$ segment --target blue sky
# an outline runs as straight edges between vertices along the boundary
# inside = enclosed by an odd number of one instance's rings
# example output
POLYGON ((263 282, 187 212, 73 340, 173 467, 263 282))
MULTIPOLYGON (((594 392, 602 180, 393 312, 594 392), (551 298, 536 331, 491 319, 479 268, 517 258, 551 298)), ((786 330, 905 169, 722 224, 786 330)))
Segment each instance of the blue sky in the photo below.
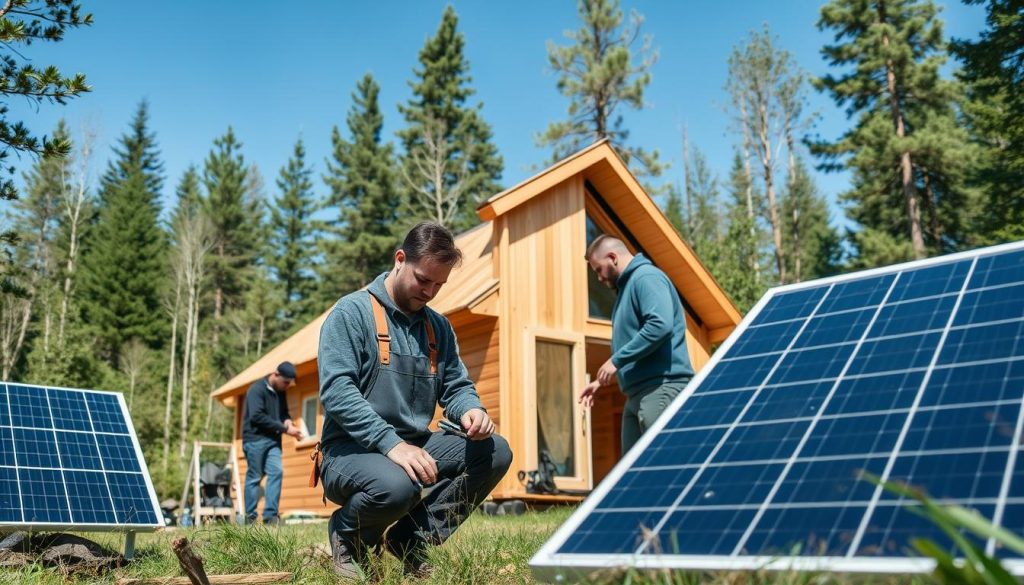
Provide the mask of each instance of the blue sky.
MULTIPOLYGON (((382 86, 380 98, 388 140, 405 123, 395 107, 410 98, 409 82, 424 40, 435 32, 447 0, 291 3, 267 2, 103 0, 83 3, 96 19, 92 27, 70 31, 62 43, 30 46, 23 53, 38 64, 57 64, 65 73, 83 72, 95 90, 63 107, 46 104, 38 108, 12 101, 12 113, 39 133, 49 133, 61 115, 75 130, 84 120, 99 130, 95 171, 101 173, 119 136, 125 132, 140 100, 147 99, 166 171, 165 203, 172 206, 174 187, 189 164, 201 165, 213 142, 230 124, 243 144, 244 158, 260 167, 268 196, 276 196, 275 180, 300 135, 306 143, 307 156, 319 177, 330 150, 330 128, 343 125, 356 81, 370 71, 382 86)), ((698 0, 624 0, 623 9, 639 11, 660 55, 646 97, 649 106, 641 112, 622 110, 632 143, 657 150, 673 164, 664 180, 680 181, 681 126, 688 126, 691 144, 705 151, 714 170, 725 179, 736 140, 723 109, 729 99, 724 91, 729 51, 765 22, 806 71, 817 75, 827 71, 819 50, 831 37, 816 30, 819 1, 698 0)), ((476 96, 506 164, 502 182, 507 187, 529 176, 549 156, 533 139, 550 122, 564 118, 568 101, 558 93, 545 55, 548 40, 564 44, 563 31, 579 27, 575 1, 486 1, 451 1, 459 15, 476 96)), ((975 38, 984 25, 984 9, 951 0, 939 0, 947 35, 975 38)), ((811 108, 822 115, 812 132, 831 138, 839 135, 851 124, 826 96, 811 92, 811 108)), ((831 202, 846 187, 848 175, 817 173, 818 184, 831 202)), ((326 189, 318 179, 315 187, 321 195, 326 189)))

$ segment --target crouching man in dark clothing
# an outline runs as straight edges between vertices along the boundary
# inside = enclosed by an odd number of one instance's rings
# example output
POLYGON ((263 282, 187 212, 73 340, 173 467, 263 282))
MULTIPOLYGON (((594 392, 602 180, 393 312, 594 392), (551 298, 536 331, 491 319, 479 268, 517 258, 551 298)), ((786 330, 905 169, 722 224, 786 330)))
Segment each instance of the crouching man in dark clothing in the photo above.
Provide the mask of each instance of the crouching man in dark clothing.
POLYGON ((411 230, 396 253, 393 270, 381 275, 365 289, 340 298, 321 329, 318 357, 321 401, 326 412, 321 442, 324 457, 321 476, 326 497, 343 506, 332 515, 328 528, 335 570, 342 577, 356 578, 368 552, 381 545, 402 560, 405 573, 421 577, 430 573, 426 547, 443 543, 500 481, 511 464, 512 454, 506 441, 497 435, 459 356, 455 334, 447 318, 427 307, 462 258, 450 232, 438 224, 422 223, 411 230), (428 428, 438 404, 444 409, 444 417, 462 428, 466 437, 447 432, 433 432, 428 428))

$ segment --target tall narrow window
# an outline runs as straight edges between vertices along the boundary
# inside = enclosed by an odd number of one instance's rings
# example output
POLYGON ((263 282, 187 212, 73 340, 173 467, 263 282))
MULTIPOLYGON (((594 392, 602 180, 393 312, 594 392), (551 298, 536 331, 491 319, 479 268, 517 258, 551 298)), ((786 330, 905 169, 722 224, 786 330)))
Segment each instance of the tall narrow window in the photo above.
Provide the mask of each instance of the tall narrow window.
MULTIPOLYGON (((616 295, 614 291, 600 282, 594 272, 588 266, 587 270, 588 276, 589 317, 593 318, 610 320, 616 295)), ((586 220, 586 236, 587 248, 602 232, 601 230, 588 214, 586 220)))
POLYGON ((576 476, 574 417, 573 399, 574 395, 572 369, 573 345, 538 339, 536 343, 536 390, 538 421, 538 461, 545 450, 555 465, 558 476, 576 476))
POLYGON ((302 422, 304 435, 307 437, 313 437, 317 436, 317 423, 319 407, 318 395, 312 395, 303 399, 302 406, 302 422))

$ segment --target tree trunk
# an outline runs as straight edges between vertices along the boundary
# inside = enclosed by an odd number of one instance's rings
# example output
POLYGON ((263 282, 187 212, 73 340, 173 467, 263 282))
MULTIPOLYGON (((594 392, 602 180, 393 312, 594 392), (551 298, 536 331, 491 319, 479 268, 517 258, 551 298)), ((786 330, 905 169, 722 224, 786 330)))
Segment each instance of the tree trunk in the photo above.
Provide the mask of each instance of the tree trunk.
POLYGON ((191 353, 195 335, 194 306, 196 299, 194 284, 190 280, 188 284, 186 312, 187 310, 185 340, 185 352, 183 356, 182 375, 182 391, 179 426, 179 451, 180 461, 184 464, 186 446, 188 431, 189 400, 192 372, 190 366, 191 353))
POLYGON ((175 299, 172 311, 172 334, 170 342, 170 351, 165 406, 163 433, 163 470, 166 475, 169 466, 170 434, 175 375, 177 340, 177 330, 180 313, 181 289, 181 276, 179 273, 175 291, 175 299))
MULTIPOLYGON (((65 268, 66 272, 64 280, 58 331, 58 348, 63 349, 65 341, 65 332, 68 312, 72 295, 75 270, 79 244, 79 236, 78 229, 81 218, 82 207, 85 201, 86 183, 86 169, 82 168, 80 174, 77 187, 72 202, 65 201, 65 211, 70 223, 70 232, 68 242, 68 256, 65 268)), ((91 143, 87 135, 82 152, 83 166, 87 166, 91 143)))
POLYGON ((939 219, 938 211, 933 188, 928 169, 922 168, 921 171, 925 192, 923 200, 929 219, 930 234, 936 251, 943 252, 942 239, 942 228, 939 219))
MULTIPOLYGON (((925 248, 923 238, 917 189, 914 179, 912 158, 909 150, 904 150, 900 156, 900 165, 902 186, 910 229, 911 241, 915 257, 919 259, 925 257, 925 248)), ((905 137, 905 124, 899 101, 898 86, 894 64, 891 59, 886 61, 886 73, 887 89, 889 93, 890 109, 897 137, 901 139, 905 137)), ((879 23, 886 24, 885 2, 878 2, 879 23)), ((884 46, 888 47, 890 43, 888 36, 883 34, 882 41, 884 46)))
POLYGON ((761 101, 758 105, 757 120, 757 129, 760 146, 760 158, 762 165, 762 177, 765 184, 769 215, 771 225, 777 268, 780 282, 786 282, 786 270, 782 239, 782 230, 776 197, 774 181, 774 163, 772 159, 772 147, 769 122, 767 96, 761 96, 761 101))
MULTIPOLYGON (((751 241, 757 245, 756 228, 756 213, 754 208, 753 195, 753 178, 750 160, 751 138, 749 132, 749 125, 746 123, 747 117, 746 107, 744 102, 740 100, 740 106, 743 134, 743 155, 746 184, 746 205, 748 217, 751 223, 750 231, 751 241)), ((755 254, 751 259, 751 269, 754 274, 754 279, 755 283, 760 283, 760 268, 755 254)))
POLYGON ((791 232, 792 249, 788 252, 788 256, 792 261, 794 282, 800 282, 802 278, 802 247, 800 225, 800 200, 796 198, 796 170, 795 141, 791 118, 787 114, 785 122, 785 128, 788 158, 788 186, 790 202, 792 206, 792 225, 791 232))

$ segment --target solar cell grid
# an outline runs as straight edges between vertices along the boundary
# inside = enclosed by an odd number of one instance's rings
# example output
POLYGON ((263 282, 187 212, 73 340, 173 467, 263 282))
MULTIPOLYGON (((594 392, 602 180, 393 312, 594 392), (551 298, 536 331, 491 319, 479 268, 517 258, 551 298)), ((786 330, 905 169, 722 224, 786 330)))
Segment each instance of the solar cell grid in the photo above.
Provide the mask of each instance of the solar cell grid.
MULTIPOLYGON (((537 569, 615 564, 733 568, 764 565, 770 557, 798 550, 796 557, 827 557, 831 566, 868 570, 879 565, 877 557, 906 557, 911 536, 940 537, 936 529, 905 510, 901 498, 859 478, 862 472, 923 487, 935 496, 979 510, 1010 530, 1024 530, 1024 465, 1017 453, 1024 423, 1024 245, 1019 244, 787 287, 768 293, 650 433, 530 563, 537 569)), ((1024 574, 1024 562, 991 541, 980 544, 1011 561, 1012 570, 1024 574)), ((923 571, 928 563, 896 560, 883 565, 923 571)))
POLYGON ((156 502, 123 401, 116 394, 0 383, 0 525, 37 528, 58 527, 97 529, 103 526, 151 529, 160 525, 156 502))

